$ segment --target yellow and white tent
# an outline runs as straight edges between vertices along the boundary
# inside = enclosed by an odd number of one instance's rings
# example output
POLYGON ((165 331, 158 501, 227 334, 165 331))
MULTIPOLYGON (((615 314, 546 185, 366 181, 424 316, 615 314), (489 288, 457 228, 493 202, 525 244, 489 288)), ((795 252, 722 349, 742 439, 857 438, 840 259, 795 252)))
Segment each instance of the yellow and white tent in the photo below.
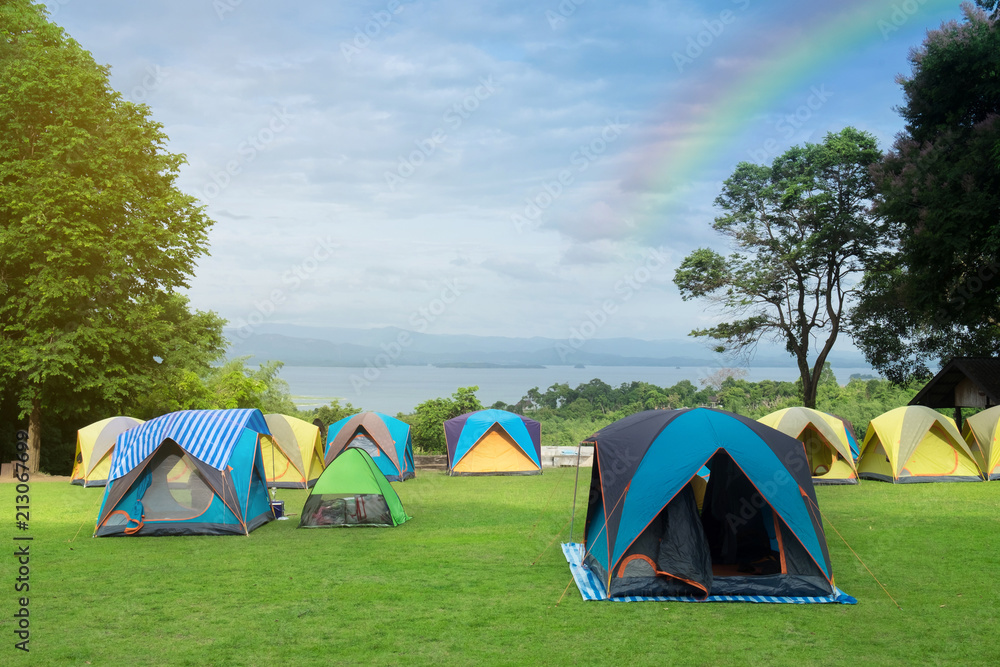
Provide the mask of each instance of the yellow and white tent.
POLYGON ((996 406, 976 414, 966 419, 963 426, 963 435, 984 475, 987 479, 992 480, 1000 479, 1000 423, 1000 406, 996 406))
POLYGON ((901 483, 963 481, 983 481, 980 469, 972 453, 952 419, 925 406, 904 406, 885 413, 870 421, 856 466, 861 478, 901 483))
POLYGON ((118 435, 143 423, 143 420, 125 416, 116 416, 99 421, 78 430, 78 434, 71 483, 85 487, 106 486, 114 447, 118 435))
POLYGON ((311 488, 324 470, 323 444, 320 429, 316 425, 291 416, 280 414, 269 414, 264 416, 271 437, 261 437, 262 455, 265 469, 267 486, 273 488, 311 488))
POLYGON ((761 418, 758 421, 801 441, 804 447, 814 484, 856 484, 858 480, 858 473, 853 460, 844 424, 841 419, 814 409, 803 407, 793 407, 776 411, 761 418))

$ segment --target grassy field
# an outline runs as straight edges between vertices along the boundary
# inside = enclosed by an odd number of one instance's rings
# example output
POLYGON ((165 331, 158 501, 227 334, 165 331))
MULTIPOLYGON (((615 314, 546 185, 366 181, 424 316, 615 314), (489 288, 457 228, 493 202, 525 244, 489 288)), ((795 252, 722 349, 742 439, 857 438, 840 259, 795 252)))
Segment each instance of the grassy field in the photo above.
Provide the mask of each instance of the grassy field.
MULTIPOLYGON (((30 655, 14 649, 16 560, 13 556, 15 485, 0 484, 4 549, 0 580, 0 664, 63 665, 478 665, 646 665, 996 664, 1000 579, 1000 483, 892 485, 869 481, 856 487, 818 487, 837 585, 860 600, 857 606, 583 602, 558 546, 568 537, 574 470, 557 468, 539 477, 450 478, 438 471, 419 471, 417 479, 395 485, 412 520, 396 528, 297 530, 297 519, 269 523, 247 537, 90 538, 103 489, 84 489, 64 483, 33 483, 31 489, 30 655), (829 525, 834 525, 902 607, 896 607, 829 525)), ((589 469, 582 469, 575 537, 581 537, 589 469)), ((301 491, 278 491, 289 513, 297 513, 307 495, 301 491)))

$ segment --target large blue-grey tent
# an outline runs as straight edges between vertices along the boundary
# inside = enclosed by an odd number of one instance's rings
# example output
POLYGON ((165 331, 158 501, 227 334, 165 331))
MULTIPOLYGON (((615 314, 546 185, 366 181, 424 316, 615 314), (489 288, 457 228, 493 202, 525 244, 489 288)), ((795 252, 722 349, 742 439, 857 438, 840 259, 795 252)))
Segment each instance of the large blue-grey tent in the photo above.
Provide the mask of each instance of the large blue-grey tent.
POLYGON ((234 410, 193 410, 170 413, 148 421, 120 435, 115 445, 115 454, 95 532, 95 536, 147 535, 246 534, 273 518, 261 452, 261 439, 271 437, 265 420, 260 410, 238 409, 234 410))
POLYGON ((586 441, 596 446, 585 532, 583 562, 611 599, 645 597, 701 600, 808 601, 854 601, 835 587, 830 559, 805 452, 800 442, 754 420, 721 410, 697 409, 643 411, 606 426, 586 441), (700 512, 692 482, 704 465, 710 472, 700 512))

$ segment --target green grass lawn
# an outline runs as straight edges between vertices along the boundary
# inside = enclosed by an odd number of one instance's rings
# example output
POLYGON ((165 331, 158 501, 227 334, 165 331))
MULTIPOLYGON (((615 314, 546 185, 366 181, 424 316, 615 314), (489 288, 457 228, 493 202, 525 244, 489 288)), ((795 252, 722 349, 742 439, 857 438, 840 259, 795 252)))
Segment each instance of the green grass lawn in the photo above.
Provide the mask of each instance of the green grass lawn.
MULTIPOLYGON (((63 665, 322 665, 622 665, 987 664, 996 664, 1000 583, 1000 483, 899 485, 867 482, 856 487, 817 487, 838 587, 859 599, 857 606, 583 602, 558 547, 568 537, 574 469, 547 470, 541 477, 448 477, 442 472, 419 471, 416 479, 395 486, 412 520, 396 528, 296 529, 305 491, 279 491, 293 520, 271 522, 246 537, 90 538, 103 489, 84 489, 64 483, 31 484, 30 655, 13 649, 15 625, 14 484, 0 484, 5 517, 0 534, 7 546, 0 573, 0 664, 63 665), (832 522, 902 607, 898 609, 830 527, 832 522)), ((590 469, 582 469, 575 537, 582 533, 590 469)))

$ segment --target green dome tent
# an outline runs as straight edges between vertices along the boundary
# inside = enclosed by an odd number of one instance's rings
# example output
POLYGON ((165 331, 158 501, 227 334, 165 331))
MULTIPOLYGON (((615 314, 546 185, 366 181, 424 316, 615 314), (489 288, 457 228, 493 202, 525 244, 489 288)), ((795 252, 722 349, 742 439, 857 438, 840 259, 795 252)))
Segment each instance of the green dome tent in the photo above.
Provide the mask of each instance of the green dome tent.
POLYGON ((398 495, 369 454, 361 448, 348 448, 329 464, 316 482, 302 509, 299 526, 308 528, 361 525, 396 526, 411 518, 406 515, 398 495))

